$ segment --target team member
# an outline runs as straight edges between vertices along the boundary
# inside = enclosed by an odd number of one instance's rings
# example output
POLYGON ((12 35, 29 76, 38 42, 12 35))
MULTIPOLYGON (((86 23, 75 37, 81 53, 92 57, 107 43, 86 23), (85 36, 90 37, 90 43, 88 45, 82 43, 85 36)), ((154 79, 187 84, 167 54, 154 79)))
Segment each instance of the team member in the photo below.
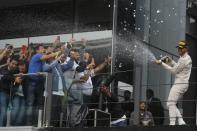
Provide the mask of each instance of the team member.
POLYGON ((185 123, 180 112, 176 106, 177 102, 187 90, 188 89, 188 85, 191 72, 192 65, 192 61, 189 55, 188 54, 188 44, 184 41, 180 41, 177 46, 178 52, 180 56, 177 63, 172 60, 171 58, 167 57, 169 61, 170 62, 164 62, 161 60, 156 60, 156 63, 161 65, 166 69, 170 71, 171 73, 175 74, 175 80, 173 85, 171 89, 169 94, 168 99, 167 105, 169 109, 170 125, 175 125, 176 119, 177 117, 178 119, 178 124, 180 125, 184 125, 185 123))

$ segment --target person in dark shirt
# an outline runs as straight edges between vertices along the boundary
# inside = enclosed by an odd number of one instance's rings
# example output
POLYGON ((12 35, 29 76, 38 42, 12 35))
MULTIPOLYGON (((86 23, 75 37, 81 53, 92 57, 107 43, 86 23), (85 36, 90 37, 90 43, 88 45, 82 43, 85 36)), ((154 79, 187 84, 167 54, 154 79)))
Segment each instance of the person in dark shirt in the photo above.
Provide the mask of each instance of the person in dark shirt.
POLYGON ((18 66, 19 70, 19 74, 16 75, 16 81, 14 81, 13 90, 14 88, 13 96, 11 102, 12 100, 11 120, 11 125, 14 126, 24 126, 25 124, 24 120, 26 103, 25 104, 27 96, 27 90, 26 92, 28 85, 28 76, 26 75, 22 75, 24 74, 28 71, 27 70, 26 62, 22 61, 20 61, 18 66))
POLYGON ((105 104, 106 105, 102 107, 104 107, 103 110, 105 109, 105 112, 107 109, 110 114, 111 112, 111 125, 114 126, 126 126, 126 115, 124 115, 124 112, 122 110, 121 105, 118 100, 118 98, 114 93, 110 92, 109 88, 105 86, 102 86, 100 89, 100 91, 103 95, 104 100, 105 104))
POLYGON ((147 104, 147 110, 151 112, 153 116, 155 124, 156 125, 163 125, 164 119, 164 109, 162 105, 160 100, 158 98, 154 97, 154 93, 153 90, 149 89, 146 90, 147 104))
MULTIPOLYGON (((118 97, 117 95, 111 92, 110 91, 109 87, 111 82, 116 78, 114 75, 109 75, 102 78, 103 80, 100 81, 99 90, 95 89, 93 91, 91 98, 91 104, 92 102, 91 108, 98 109, 99 109, 106 112, 111 114, 111 125, 114 126, 126 126, 127 122, 126 121, 126 116, 123 111, 119 102, 118 97)), ((89 118, 87 119, 93 119, 93 115, 91 114, 89 114, 89 118)), ((92 121, 90 120, 88 124, 90 125, 88 126, 92 126, 92 121)), ((105 117, 104 119, 106 120, 105 117)))
POLYGON ((121 102, 121 106, 123 110, 125 115, 126 115, 127 119, 127 125, 129 125, 129 120, 131 112, 135 111, 134 110, 134 102, 132 102, 130 96, 131 98, 131 92, 127 90, 125 90, 124 95, 124 101, 121 102))
POLYGON ((2 76, 0 82, 0 126, 5 126, 6 117, 6 113, 8 106, 12 93, 12 86, 15 80, 16 81, 15 77, 13 75, 17 73, 17 69, 18 61, 17 57, 12 57, 9 63, 7 64, 9 65, 2 68, 0 68, 0 73, 2 76))

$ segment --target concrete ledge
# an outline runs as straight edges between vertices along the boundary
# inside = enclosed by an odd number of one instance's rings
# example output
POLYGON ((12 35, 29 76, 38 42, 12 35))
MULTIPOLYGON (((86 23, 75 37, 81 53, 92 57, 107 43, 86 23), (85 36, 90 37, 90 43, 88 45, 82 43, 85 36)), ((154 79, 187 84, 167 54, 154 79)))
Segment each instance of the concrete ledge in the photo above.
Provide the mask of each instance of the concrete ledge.
POLYGON ((14 126, 12 127, 0 127, 0 131, 38 131, 38 128, 37 127, 27 126, 14 126))

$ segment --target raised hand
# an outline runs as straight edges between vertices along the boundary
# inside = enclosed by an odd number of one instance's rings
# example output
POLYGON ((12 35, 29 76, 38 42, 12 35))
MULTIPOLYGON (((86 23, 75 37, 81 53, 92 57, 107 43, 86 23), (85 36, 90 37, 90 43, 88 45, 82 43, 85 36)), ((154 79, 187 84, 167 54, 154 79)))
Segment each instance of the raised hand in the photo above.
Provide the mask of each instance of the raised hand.
POLYGON ((160 60, 155 60, 156 65, 157 64, 161 64, 163 62, 160 60))

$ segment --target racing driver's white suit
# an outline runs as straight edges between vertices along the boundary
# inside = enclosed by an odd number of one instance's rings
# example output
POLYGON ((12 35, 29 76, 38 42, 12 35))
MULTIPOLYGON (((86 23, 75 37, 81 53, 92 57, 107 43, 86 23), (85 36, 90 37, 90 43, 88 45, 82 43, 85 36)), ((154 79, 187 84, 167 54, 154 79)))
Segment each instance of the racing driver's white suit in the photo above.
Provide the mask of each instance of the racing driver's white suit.
POLYGON ((191 75, 192 62, 191 58, 188 54, 187 51, 184 55, 179 58, 177 63, 172 60, 171 60, 170 64, 167 64, 163 62, 161 63, 164 68, 168 70, 172 73, 175 74, 175 80, 173 85, 170 91, 168 98, 167 106, 169 109, 170 125, 175 125, 176 121, 176 117, 178 120, 178 124, 181 125, 185 124, 184 120, 183 119, 181 114, 176 105, 178 100, 180 99, 187 90, 189 85, 188 82, 189 84, 190 73, 191 75))

